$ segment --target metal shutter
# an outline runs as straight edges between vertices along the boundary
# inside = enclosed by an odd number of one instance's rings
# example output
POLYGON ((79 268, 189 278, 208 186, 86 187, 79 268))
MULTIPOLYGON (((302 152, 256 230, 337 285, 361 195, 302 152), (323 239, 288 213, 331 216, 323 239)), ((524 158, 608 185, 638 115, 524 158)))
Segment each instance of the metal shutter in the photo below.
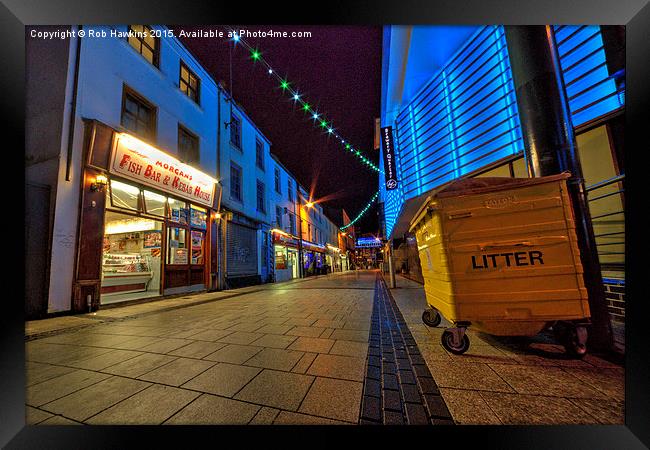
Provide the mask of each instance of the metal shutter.
POLYGON ((227 230, 227 259, 226 272, 227 276, 242 276, 257 275, 258 264, 257 239, 257 230, 228 221, 227 230))

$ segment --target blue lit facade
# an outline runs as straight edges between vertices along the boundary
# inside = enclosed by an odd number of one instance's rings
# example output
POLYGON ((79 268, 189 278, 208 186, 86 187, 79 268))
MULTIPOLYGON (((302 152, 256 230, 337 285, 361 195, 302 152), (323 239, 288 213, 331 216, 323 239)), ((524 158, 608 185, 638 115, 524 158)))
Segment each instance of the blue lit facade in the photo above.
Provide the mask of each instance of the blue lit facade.
MULTIPOLYGON (((413 58, 428 58, 439 49, 435 46, 418 44, 417 37, 427 32, 425 26, 413 31, 404 31, 398 27, 385 27, 381 126, 393 126, 394 135, 398 189, 385 191, 384 180, 380 178, 380 194, 385 218, 386 236, 391 237, 396 223, 404 211, 404 203, 456 178, 471 176, 482 168, 523 153, 524 146, 504 30, 502 26, 479 26, 469 34, 466 26, 458 32, 468 35, 463 44, 433 71, 417 91, 412 88, 412 79, 422 79, 422 74, 408 74, 413 58), (406 73, 397 75, 392 66, 403 64, 406 73), (407 54, 408 61, 400 60, 400 54, 407 54)), ((574 127, 578 127, 621 108, 624 104, 624 98, 614 79, 609 75, 599 26, 555 26, 554 31, 574 127)))

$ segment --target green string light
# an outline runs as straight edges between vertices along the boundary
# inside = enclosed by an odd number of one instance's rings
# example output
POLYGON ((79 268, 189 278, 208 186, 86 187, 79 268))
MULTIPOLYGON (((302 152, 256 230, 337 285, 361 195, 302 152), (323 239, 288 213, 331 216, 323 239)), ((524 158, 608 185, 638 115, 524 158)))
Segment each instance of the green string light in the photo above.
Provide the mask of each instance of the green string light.
MULTIPOLYGON (((301 109, 307 113, 313 112, 314 125, 320 116, 311 109, 311 105, 305 101, 301 99, 299 94, 291 89, 290 84, 287 79, 282 79, 272 67, 263 58, 260 51, 254 48, 238 35, 237 42, 245 46, 250 52, 250 58, 255 62, 259 61, 263 62, 267 69, 269 74, 280 81, 280 86, 283 92, 288 90, 294 101, 302 103, 301 109)), ((319 126, 327 131, 328 136, 333 136, 339 139, 344 148, 351 151, 354 154, 368 167, 378 173, 384 172, 376 166, 359 151, 352 148, 350 144, 345 142, 340 135, 336 132, 334 128, 324 120, 319 120, 319 126)), ((231 27, 225 26, 231 33, 235 30, 231 27)))
POLYGON ((368 210, 372 205, 372 204, 377 198, 379 194, 379 191, 377 191, 368 203, 353 220, 346 225, 340 228, 341 231, 344 231, 358 221, 368 210))

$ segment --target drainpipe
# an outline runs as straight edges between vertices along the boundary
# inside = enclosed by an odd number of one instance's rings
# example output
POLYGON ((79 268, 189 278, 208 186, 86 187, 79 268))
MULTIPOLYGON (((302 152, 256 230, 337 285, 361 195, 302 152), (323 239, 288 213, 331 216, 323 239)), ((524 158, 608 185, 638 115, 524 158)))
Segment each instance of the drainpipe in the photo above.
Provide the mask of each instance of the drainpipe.
MULTIPOLYGON (((73 88, 72 93, 72 102, 70 110, 70 115, 67 145, 66 171, 65 180, 70 181, 72 161, 73 145, 74 139, 75 119, 77 99, 78 81, 80 61, 81 37, 77 37, 76 41, 76 45, 73 88)), ((82 30, 82 26, 80 25, 77 30, 82 30)))
POLYGON ((217 228, 217 236, 214 236, 217 240, 217 290, 223 290, 224 287, 223 278, 224 265, 222 263, 221 253, 225 252, 224 238, 219 238, 222 234, 222 221, 225 220, 221 212, 221 199, 223 188, 221 172, 221 102, 222 88, 220 82, 217 85, 217 100, 218 104, 217 113, 217 135, 216 158, 216 175, 219 182, 219 195, 218 212, 221 216, 217 228))
POLYGON ((299 238, 298 245, 299 243, 298 254, 299 252, 298 259, 299 277, 304 279, 303 256, 303 252, 302 241, 303 243, 302 234, 302 223, 300 210, 301 206, 300 199, 300 193, 297 181, 296 179, 296 193, 297 195, 296 200, 298 204, 298 211, 299 215, 296 217, 296 203, 294 203, 294 215, 298 222, 298 230, 299 238))
POLYGON ((567 182, 568 193, 572 201, 585 284, 588 294, 592 325, 589 340, 593 348, 603 350, 613 349, 613 342, 610 318, 607 310, 602 277, 579 157, 554 35, 550 26, 505 26, 505 31, 525 148, 525 157, 530 177, 539 177, 569 171, 571 175, 567 182))

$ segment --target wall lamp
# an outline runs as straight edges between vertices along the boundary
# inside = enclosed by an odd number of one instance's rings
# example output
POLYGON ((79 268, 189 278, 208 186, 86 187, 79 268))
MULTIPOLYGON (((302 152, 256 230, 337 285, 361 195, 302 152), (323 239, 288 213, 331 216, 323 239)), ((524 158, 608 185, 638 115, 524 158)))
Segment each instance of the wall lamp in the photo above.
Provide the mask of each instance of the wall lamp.
POLYGON ((102 192, 107 185, 108 184, 108 180, 106 176, 101 174, 96 176, 95 180, 92 184, 91 182, 90 188, 91 192, 102 192))

